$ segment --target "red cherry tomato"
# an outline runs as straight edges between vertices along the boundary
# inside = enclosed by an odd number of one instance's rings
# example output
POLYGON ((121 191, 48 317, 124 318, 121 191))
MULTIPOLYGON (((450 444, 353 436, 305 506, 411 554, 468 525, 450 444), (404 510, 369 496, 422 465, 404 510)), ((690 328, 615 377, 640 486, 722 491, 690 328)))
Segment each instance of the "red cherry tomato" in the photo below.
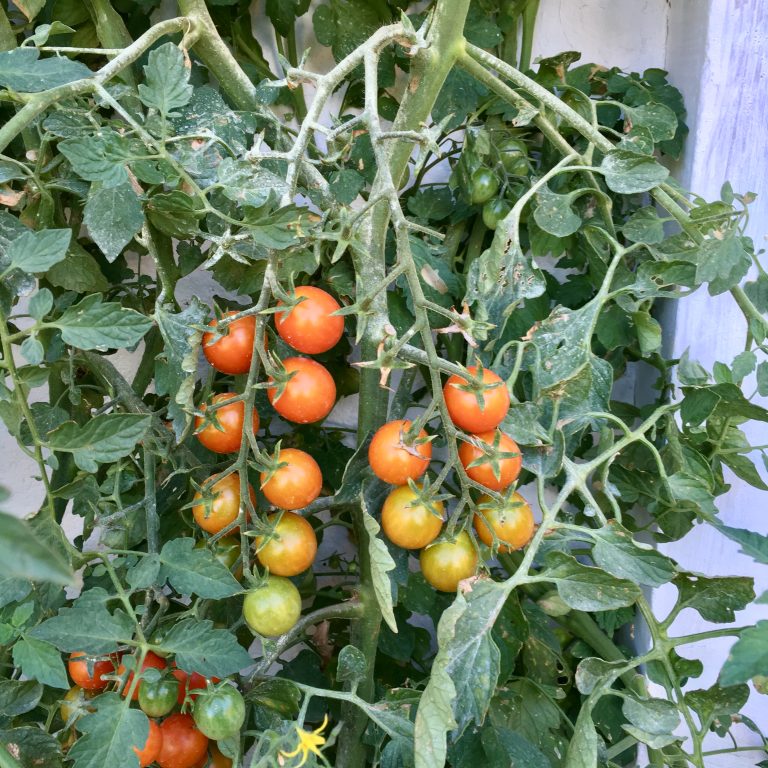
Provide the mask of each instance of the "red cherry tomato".
MULTIPOLYGON (((284 512, 274 529, 273 537, 265 544, 266 537, 260 536, 256 537, 257 556, 262 565, 268 568, 271 574, 278 576, 295 576, 309 568, 314 561, 317 550, 317 539, 313 528, 306 519, 293 512, 284 512)), ((278 517, 279 513, 268 516, 269 523, 274 524, 278 517)))
MULTIPOLYGON (((227 527, 238 517, 241 499, 240 492, 240 476, 236 472, 228 475, 215 483, 209 491, 214 495, 207 509, 205 503, 196 504, 192 509, 193 516, 198 525, 208 533, 215 534, 227 527)), ((253 488, 249 485, 249 496, 255 508, 256 498, 253 488)), ((203 495, 199 490, 194 497, 194 501, 202 501, 203 495)), ((212 478, 208 478, 203 485, 208 483, 212 478)))
MULTIPOLYGON (((202 346, 204 354, 209 363, 217 370, 227 374, 243 374, 249 372, 253 352, 256 322, 254 316, 247 316, 234 321, 226 327, 226 333, 214 341, 215 334, 210 332, 203 335, 202 346)), ((215 329, 219 322, 214 319, 208 325, 215 329)), ((238 313, 228 312, 223 317, 230 317, 238 313)))
POLYGON ((164 720, 161 726, 163 740, 159 755, 156 759, 160 768, 191 768, 204 759, 207 754, 209 739, 201 732, 197 728, 191 715, 187 714, 175 713, 164 720))
MULTIPOLYGON (((166 668, 167 664, 165 660, 151 651, 146 654, 140 671, 150 668, 153 668, 161 670, 166 668)), ((128 696, 133 680, 133 672, 129 673, 122 691, 122 696, 128 696)), ((141 684, 141 679, 132 694, 132 700, 137 700, 139 691, 141 684)), ((117 674, 121 676, 126 672, 126 667, 122 664, 118 667, 117 674)))
MULTIPOLYGON (((231 453, 239 450, 241 443, 244 420, 245 405, 241 399, 228 405, 224 405, 216 409, 215 415, 221 430, 211 422, 197 433, 197 437, 201 444, 210 450, 217 453, 231 453)), ((231 399, 237 395, 231 393, 219 393, 212 398, 212 403, 217 404, 231 399)), ((253 409, 252 418, 254 434, 258 431, 259 423, 258 413, 253 409)), ((204 421, 202 417, 196 417, 195 427, 199 430, 204 421)), ((205 411, 207 407, 204 403, 199 410, 205 411)))
MULTIPOLYGON (((339 303, 327 292, 314 286, 304 286, 296 289, 293 296, 304 299, 288 312, 279 312, 275 314, 275 325, 279 335, 286 343, 303 354, 317 354, 330 350, 340 340, 344 331, 344 316, 334 316, 334 312, 340 309, 339 303)), ((281 301, 277 306, 283 306, 281 301)))
POLYGON ((270 502, 281 509, 291 510, 303 508, 316 499, 321 490, 323 481, 321 470, 314 458, 307 453, 297 449, 288 448, 279 450, 278 462, 281 466, 271 473, 261 472, 261 490, 270 502))
MULTIPOLYGON (((504 418, 509 410, 510 400, 506 385, 498 375, 487 369, 483 369, 482 380, 489 387, 480 394, 481 406, 475 392, 461 387, 467 385, 467 380, 457 375, 450 376, 444 387, 444 398, 450 416, 456 426, 467 432, 478 433, 495 429, 504 418)), ((478 369, 475 365, 467 369, 473 376, 477 375, 478 369)))
POLYGON ((417 439, 425 442, 406 442, 406 434, 412 423, 406 420, 398 420, 384 424, 375 434, 369 447, 369 463, 375 475, 385 482, 397 485, 406 485, 409 478, 415 480, 422 476, 428 467, 432 454, 431 442, 426 441, 427 435, 424 429, 420 431, 417 439))
POLYGON ((149 733, 144 746, 141 750, 137 747, 132 747, 139 760, 140 768, 145 768, 155 761, 160 753, 163 742, 163 734, 160 727, 154 720, 149 719, 149 733))
POLYGON ((73 652, 68 662, 68 672, 74 683, 83 689, 89 691, 103 690, 110 682, 102 676, 115 674, 115 658, 100 658, 88 657, 82 652, 73 652))
POLYGON ((479 498, 479 510, 474 517, 474 527, 480 539, 488 546, 492 546, 494 533, 500 544, 498 552, 507 553, 527 545, 534 535, 535 525, 533 514, 526 500, 516 491, 501 507, 490 496, 484 495, 479 498))
POLYGON ((327 369, 319 363, 309 358, 293 357, 283 360, 283 366, 288 374, 294 374, 285 385, 281 395, 277 397, 277 386, 272 386, 267 391, 269 400, 277 412, 286 420, 302 424, 313 423, 324 419, 330 412, 335 404, 336 390, 334 381, 327 369))
POLYGON ((496 467, 498 474, 494 471, 494 467, 491 458, 486 456, 481 449, 467 442, 462 442, 459 448, 459 458, 467 474, 471 479, 489 489, 496 491, 502 491, 516 481, 521 471, 522 459, 519 447, 513 439, 506 435, 496 430, 473 435, 478 440, 489 445, 493 446, 497 435, 500 435, 497 448, 501 453, 517 453, 517 456, 499 459, 496 467), (472 467, 468 466, 485 456, 486 460, 472 467))

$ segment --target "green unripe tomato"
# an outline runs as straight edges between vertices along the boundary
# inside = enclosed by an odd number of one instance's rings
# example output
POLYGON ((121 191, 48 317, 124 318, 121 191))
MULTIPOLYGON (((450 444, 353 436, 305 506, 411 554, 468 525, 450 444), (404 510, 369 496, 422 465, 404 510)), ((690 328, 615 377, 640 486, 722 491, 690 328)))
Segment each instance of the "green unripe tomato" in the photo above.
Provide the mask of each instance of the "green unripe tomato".
POLYGON ((511 138, 507 138, 499 145, 499 153, 502 164, 506 172, 511 175, 518 176, 522 176, 527 174, 529 170, 528 151, 526 144, 522 140, 511 138))
POLYGON ((510 212, 511 207, 507 201, 501 197, 497 197, 485 203, 482 210, 482 218, 485 225, 488 229, 494 230, 499 222, 510 212))
POLYGON ((138 702, 141 709, 148 717, 157 718, 165 716, 173 709, 177 702, 179 687, 178 681, 174 677, 162 676, 158 681, 143 680, 139 688, 138 702))
POLYGON ((277 637, 291 629, 297 622, 301 614, 301 597, 299 591, 291 581, 285 577, 269 576, 264 584, 246 593, 243 606, 244 619, 253 632, 268 637, 277 637))
POLYGON ((197 728, 210 739, 217 740, 227 739, 239 732, 245 720, 246 709, 243 697, 233 685, 224 685, 216 689, 199 694, 194 703, 192 714, 197 728))
POLYGON ((486 168, 480 168, 472 174, 470 182, 470 201, 474 204, 481 204, 486 202, 492 198, 497 194, 499 187, 499 182, 495 174, 490 170, 486 168))

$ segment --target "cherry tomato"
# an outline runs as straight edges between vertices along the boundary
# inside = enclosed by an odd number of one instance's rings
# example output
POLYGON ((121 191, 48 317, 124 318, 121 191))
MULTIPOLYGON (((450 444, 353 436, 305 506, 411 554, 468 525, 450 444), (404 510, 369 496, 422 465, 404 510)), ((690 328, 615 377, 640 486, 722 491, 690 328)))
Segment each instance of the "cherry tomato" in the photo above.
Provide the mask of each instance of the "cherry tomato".
POLYGON ((492 530, 498 540, 503 543, 499 547, 499 553, 507 553, 525 546, 532 539, 535 529, 534 519, 529 505, 519 493, 515 492, 507 502, 500 508, 495 500, 485 494, 479 498, 479 510, 474 517, 474 527, 481 541, 488 546, 492 546, 493 542, 492 530))
POLYGON ((89 703, 96 693, 88 691, 77 685, 70 688, 64 696, 59 706, 59 713, 65 724, 69 724, 74 727, 77 720, 82 716, 90 713, 94 711, 93 706, 89 703))
POLYGON ((480 168, 472 174, 470 182, 470 201, 475 204, 481 204, 486 202, 492 198, 497 194, 499 187, 499 182, 495 174, 491 170, 484 168, 480 168))
MULTIPOLYGON (((256 536, 257 557, 263 566, 269 568, 270 573, 279 576, 294 576, 304 571, 312 565, 317 551, 317 540, 314 530, 306 519, 293 512, 284 512, 274 529, 273 536, 265 544, 266 536, 256 536)), ((275 513, 267 518, 273 525, 281 513, 275 513)))
MULTIPOLYGON (((230 404, 219 407, 215 412, 216 419, 221 429, 219 429, 211 422, 197 433, 197 438, 203 446, 216 453, 230 453, 238 451, 240 447, 244 422, 244 413, 245 407, 243 401, 239 400, 230 404)), ((212 400, 214 404, 227 401, 236 396, 232 393, 221 393, 214 396, 212 400)), ((259 423, 258 413, 253 409, 252 417, 253 429, 254 434, 258 431, 259 423)), ((202 417, 196 417, 195 426, 199 430, 204 421, 202 417)), ((206 404, 201 405, 201 411, 206 411, 206 404)))
POLYGON ((420 549, 431 543, 440 533, 442 526, 442 517, 444 513, 444 504, 439 501, 433 502, 430 507, 418 501, 418 495, 406 484, 392 490, 385 501, 381 512, 381 525, 386 535, 392 543, 405 549, 420 549))
POLYGON ((193 718, 189 714, 174 713, 164 720, 161 726, 163 740, 161 750, 156 760, 160 768, 191 768, 207 755, 209 739, 195 727, 193 718))
POLYGON ((293 510, 303 508, 317 498, 321 490, 323 482, 321 470, 314 458, 307 453, 297 449, 280 449, 277 460, 280 465, 273 473, 261 472, 261 490, 270 502, 281 509, 293 510))
POLYGON ((339 304, 328 292, 313 286, 305 286, 295 289, 294 297, 304 299, 288 312, 278 312, 275 316, 275 325, 279 335, 286 343, 303 354, 317 354, 330 350, 340 339, 344 332, 344 317, 332 314, 341 308, 339 304))
POLYGON ((297 622, 301 614, 301 597, 297 588, 289 579, 270 574, 265 583, 247 592, 243 604, 243 614, 246 622, 253 632, 266 637, 277 637, 291 629, 297 622))
POLYGON ((143 680, 140 686, 138 700, 140 708, 150 717, 162 717, 168 714, 176 705, 179 692, 179 682, 171 677, 165 675, 156 681, 143 680))
POLYGON ((502 197, 497 197, 485 203, 482 210, 482 216, 483 222, 488 229, 494 230, 499 222, 508 215, 511 209, 509 203, 502 197))
MULTIPOLYGON (((215 334, 209 332, 204 334, 202 340, 202 346, 204 354, 209 363, 218 371, 228 374, 243 374, 249 372, 253 352, 256 324, 255 317, 247 316, 234 321, 226 327, 226 333, 214 341, 215 334)), ((210 327, 215 329, 219 322, 215 319, 208 323, 210 327)), ((237 312, 228 312, 223 317, 232 317, 237 312)))
MULTIPOLYGON (((146 654, 140 671, 150 668, 162 670, 166 668, 167 664, 165 660, 151 651, 146 654)), ((122 691, 122 696, 128 696, 133 680, 133 672, 129 673, 122 691)), ((135 701, 138 699, 139 691, 142 685, 141 679, 134 690, 131 698, 135 701)), ((118 667, 117 674, 122 677, 125 673, 126 667, 122 664, 118 667)))
MULTIPOLYGON (((181 706, 187 698, 194 701, 198 694, 191 692, 207 689, 208 678, 196 672, 189 674, 181 669, 175 668, 172 672, 173 677, 179 682, 177 702, 181 706)), ((210 680, 215 683, 220 682, 219 678, 214 677, 210 680)))
POLYGON ((109 684, 109 680, 104 679, 104 675, 113 675, 115 671, 115 658, 108 658, 88 657, 82 652, 73 652, 68 662, 68 672, 74 683, 85 690, 93 691, 102 690, 109 684))
MULTIPOLYGON (((209 501, 209 504, 199 503, 192 508, 193 516, 198 525, 208 533, 214 534, 224 529, 237 519, 239 513, 241 500, 240 491, 240 474, 236 473, 231 473, 215 483, 210 489, 208 493, 213 495, 213 499, 209 501)), ((256 498, 253 488, 249 485, 249 494, 253 505, 255 506, 256 498)), ((193 501, 202 501, 203 495, 199 490, 195 495, 193 501)), ((203 485, 207 485, 214 476, 210 476, 203 485)))
POLYGON ((478 557, 471 540, 466 531, 462 531, 456 538, 455 542, 440 542, 421 550, 420 561, 421 569, 426 580, 430 584, 437 590, 448 592, 455 592, 460 581, 475 574, 478 561, 478 557))
POLYGON ((231 535, 218 539, 214 542, 203 540, 198 541, 195 545, 195 549, 208 549, 212 551, 217 560, 228 568, 231 569, 241 556, 241 544, 239 538, 231 535))
POLYGON ((485 456, 481 449, 467 442, 462 442, 458 451, 460 460, 467 474, 471 479, 487 488, 496 491, 502 491, 518 479, 521 469, 522 459, 519 447, 513 439, 497 430, 492 430, 472 436, 476 439, 490 446, 494 445, 497 435, 499 435, 497 447, 498 451, 504 453, 516 453, 517 456, 499 459, 495 471, 491 458, 486 456, 485 461, 472 467, 468 466, 485 456))
POLYGON ((499 145, 499 153, 502 164, 507 173, 511 175, 522 176, 527 175, 529 170, 528 151, 526 144, 522 140, 511 138, 507 138, 499 145))
MULTIPOLYGON (((446 405, 450 416, 456 426, 469 433, 479 433, 495 429, 504 418, 509 410, 510 400, 506 385, 498 375, 484 368, 482 372, 482 381, 488 387, 479 394, 483 406, 478 405, 478 398, 473 391, 463 388, 468 381, 459 375, 452 375, 446 382, 443 392, 446 405)), ((467 369, 471 375, 475 376, 479 373, 477 366, 471 366, 467 369)))
POLYGON ((334 381, 327 369, 316 361, 308 358, 293 357, 283 360, 283 366, 288 374, 294 374, 285 385, 281 395, 277 398, 277 386, 270 387, 267 391, 269 401, 280 415, 286 420, 302 424, 313 423, 324 419, 330 412, 335 404, 336 390, 334 381))
POLYGON ((212 744, 210 752, 211 756, 210 768, 232 768, 233 762, 231 759, 223 755, 216 744, 212 744))
POLYGON ((428 467, 432 454, 432 442, 426 441, 427 435, 425 431, 421 430, 416 440, 424 442, 406 442, 406 434, 412 423, 406 420, 396 420, 385 424, 376 432, 369 447, 369 463, 373 471, 382 481, 396 485, 406 485, 409 478, 415 480, 422 476, 428 467))
POLYGON ((193 706, 193 717, 198 729, 210 739, 217 740, 229 738, 239 732, 245 720, 246 709, 244 700, 237 688, 231 685, 224 685, 212 691, 206 691, 198 696, 193 706))
POLYGON ((147 739, 144 746, 141 750, 137 747, 132 747, 139 760, 140 768, 145 768, 155 761, 158 757, 161 751, 163 743, 163 734, 160 727, 155 721, 150 719, 149 722, 149 731, 147 739))

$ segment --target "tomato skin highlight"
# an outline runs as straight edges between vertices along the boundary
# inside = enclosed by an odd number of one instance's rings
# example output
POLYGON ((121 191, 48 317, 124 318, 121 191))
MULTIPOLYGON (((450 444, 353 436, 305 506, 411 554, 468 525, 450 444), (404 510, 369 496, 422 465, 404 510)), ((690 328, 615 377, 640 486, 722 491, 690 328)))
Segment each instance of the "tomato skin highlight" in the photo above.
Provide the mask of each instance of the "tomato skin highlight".
POLYGON ((311 455, 299 449, 287 448, 280 449, 278 462, 287 466, 278 467, 273 473, 262 472, 260 477, 262 485, 261 490, 270 502, 280 509, 293 510, 303 508, 318 497, 322 488, 323 479, 320 467, 311 455))
MULTIPOLYGON (((166 669, 167 663, 163 658, 148 650, 141 668, 142 671, 148 668, 154 668, 160 670, 166 669)), ((127 698, 133 679, 133 672, 130 672, 122 689, 122 695, 127 698)), ((131 697, 134 702, 138 699, 139 691, 143 682, 140 679, 131 697)), ((121 676, 126 672, 125 666, 121 664, 118 668, 117 674, 121 676)))
MULTIPOLYGON (((406 420, 396 420, 384 424, 375 434, 369 447, 369 463, 374 474, 383 481, 397 486, 406 485, 409 479, 416 480, 426 472, 432 455, 432 444, 427 441, 413 444, 406 447, 403 444, 404 435, 411 426, 411 422, 406 420)), ((425 440, 428 434, 421 429, 417 439, 425 440)))
POLYGON ((143 748, 132 747, 139 760, 140 768, 145 768, 155 761, 160 753, 163 743, 163 734, 160 727, 154 720, 149 719, 149 731, 147 739, 143 748))
MULTIPOLYGON (((227 327, 227 333, 214 342, 215 333, 204 333, 202 340, 203 353, 210 364, 217 370, 223 373, 233 375, 244 374, 249 371, 253 353, 256 325, 255 316, 247 316, 230 323, 227 327)), ((215 329, 219 322, 215 319, 208 323, 210 327, 215 329)), ((227 312, 224 317, 234 316, 237 312, 227 312)))
POLYGON ((175 713, 164 720, 161 726, 163 740, 160 752, 156 760, 160 768, 191 768, 203 759, 207 754, 209 739, 198 730, 191 715, 175 713))
POLYGON ((92 673, 88 669, 89 658, 84 652, 73 652, 70 656, 68 663, 68 672, 73 682, 85 691, 99 691, 104 689, 111 681, 103 679, 103 675, 111 675, 115 673, 115 660, 111 658, 90 658, 92 673))
POLYGON ((421 550, 420 559, 420 566, 426 581, 439 591, 450 592, 455 592, 460 581, 470 577, 475 574, 478 561, 478 557, 467 531, 462 531, 456 538, 455 542, 440 542, 421 550))
MULTIPOLYGON (((442 519, 425 505, 418 503, 414 506, 410 504, 417 500, 417 496, 407 484, 392 490, 385 501, 381 513, 381 525, 388 539, 393 543, 405 549, 421 549, 431 543, 439 534, 442 528, 442 519)), ((438 501, 433 503, 434 508, 442 517, 444 513, 444 504, 438 501)))
MULTIPOLYGON (((323 420, 335 406, 336 392, 335 382, 326 368, 316 361, 308 358, 293 357, 283 360, 283 365, 287 373, 294 374, 285 385, 281 395, 277 398, 278 386, 271 386, 267 391, 268 399, 280 416, 289 421, 302 424, 314 423, 323 420)), ((270 383, 275 384, 271 377, 270 383)))
MULTIPOLYGON (((242 399, 217 408, 215 413, 217 421, 224 431, 218 430, 212 422, 196 433, 197 438, 204 447, 216 453, 232 453, 240 449, 244 424, 244 418, 245 406, 242 399)), ((212 398, 212 403, 215 404, 229 400, 237 396, 233 393, 219 393, 212 398)), ((252 416, 253 430, 254 434, 258 431, 259 423, 258 413, 253 409, 252 416)), ((198 416, 195 421, 195 428, 199 430, 204 421, 202 417, 198 416)), ((202 404, 200 410, 204 412, 207 408, 206 404, 202 404)))
MULTIPOLYGON (((303 286, 295 289, 294 297, 305 299, 288 311, 275 313, 275 327, 282 340, 294 349, 304 354, 318 354, 328 351, 336 345, 344 334, 344 317, 332 314, 341 308, 335 298, 325 291, 314 286, 303 286)), ((282 301, 277 306, 283 306, 282 301)))
POLYGON ((530 507, 525 499, 516 491, 501 510, 490 496, 484 495, 480 497, 479 504, 488 505, 475 515, 473 521, 476 532, 481 541, 488 546, 492 546, 493 541, 492 529, 501 544, 497 550, 501 553, 508 553, 526 546, 534 535, 535 529, 535 521, 530 507))
POLYGON ((291 629, 297 622, 301 614, 301 596, 295 585, 287 578, 270 575, 264 584, 247 592, 243 604, 243 614, 246 622, 254 633, 267 637, 278 637, 291 629))
MULTIPOLYGON (((239 514, 241 498, 240 491, 240 475, 236 473, 231 473, 215 483, 209 491, 214 497, 208 510, 203 502, 192 508, 193 516, 196 522, 202 529, 211 534, 218 533, 236 520, 239 514)), ((253 488, 248 485, 250 499, 255 509, 256 496, 253 488)), ((203 495, 199 490, 195 495, 193 501, 203 500, 203 495)), ((213 476, 205 481, 204 486, 211 480, 213 476)))
MULTIPOLYGON (((484 462, 473 467, 468 467, 471 463, 483 458, 484 454, 480 449, 467 442, 462 442, 458 451, 460 460, 468 476, 477 483, 493 491, 502 491, 516 481, 519 476, 522 465, 522 458, 519 447, 515 441, 504 433, 498 433, 501 435, 498 446, 498 451, 506 453, 518 453, 516 457, 503 458, 498 461, 499 477, 494 474, 492 461, 489 456, 484 462)), ((492 430, 473 435, 473 437, 489 445, 493 445, 498 430, 492 430)))
MULTIPOLYGON (((468 384, 467 380, 455 373, 447 380, 443 390, 445 402, 450 416, 456 426, 468 433, 480 433, 495 429, 505 417, 509 409, 510 401, 506 385, 498 375, 488 369, 483 369, 482 380, 486 385, 497 385, 482 392, 483 408, 479 406, 475 393, 459 387, 468 384)), ((478 375, 478 367, 470 366, 467 370, 473 377, 478 375)))
POLYGON ((193 718, 198 729, 211 740, 219 740, 228 738, 239 732, 245 720, 246 711, 244 700, 238 689, 231 685, 226 685, 211 691, 206 691, 198 696, 193 707, 193 718))
MULTIPOLYGON (((256 555, 260 563, 269 569, 270 573, 279 576, 294 576, 300 574, 313 564, 317 550, 317 539, 313 528, 306 519, 293 512, 283 512, 273 536, 265 545, 266 536, 256 536, 255 545, 257 549, 256 555)), ((268 517, 268 521, 273 524, 281 514, 276 512, 268 517)))

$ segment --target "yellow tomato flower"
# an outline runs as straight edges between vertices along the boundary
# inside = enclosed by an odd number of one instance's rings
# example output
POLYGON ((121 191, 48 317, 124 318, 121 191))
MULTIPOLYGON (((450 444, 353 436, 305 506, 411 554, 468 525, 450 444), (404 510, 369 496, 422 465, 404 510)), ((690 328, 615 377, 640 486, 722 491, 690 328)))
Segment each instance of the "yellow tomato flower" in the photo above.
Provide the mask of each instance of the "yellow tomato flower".
POLYGON ((288 752, 281 751, 280 755, 285 758, 292 758, 302 754, 301 760, 292 768, 301 768, 306 762, 310 752, 320 757, 322 757, 319 747, 325 744, 326 739, 320 735, 326 727, 328 723, 328 718, 326 714, 322 723, 315 731, 306 731, 296 726, 296 730, 299 740, 299 742, 295 750, 288 752))

